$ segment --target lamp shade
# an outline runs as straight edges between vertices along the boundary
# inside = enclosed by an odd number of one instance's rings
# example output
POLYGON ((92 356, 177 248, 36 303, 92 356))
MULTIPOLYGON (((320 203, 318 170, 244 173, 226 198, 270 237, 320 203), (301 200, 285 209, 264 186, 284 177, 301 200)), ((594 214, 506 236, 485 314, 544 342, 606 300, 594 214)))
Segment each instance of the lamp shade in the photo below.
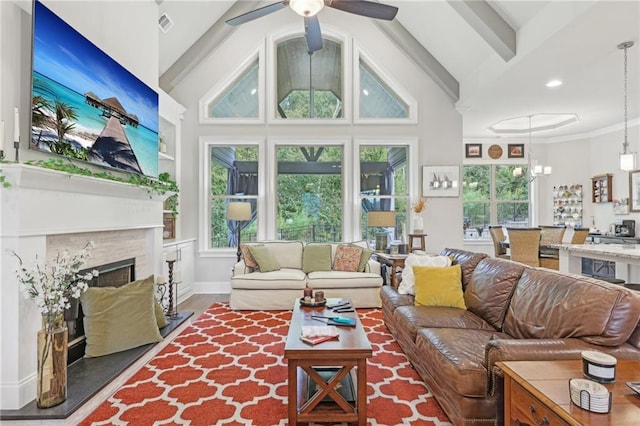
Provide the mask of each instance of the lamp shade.
POLYGON ((371 211, 367 213, 367 225, 370 227, 395 227, 395 211, 371 211))
POLYGON ((623 153, 621 154, 620 155, 620 169, 624 171, 630 171, 634 169, 635 167, 635 155, 632 153, 623 153))
POLYGON ((229 202, 227 208, 227 219, 230 220, 243 221, 247 221, 251 219, 252 215, 251 207, 251 203, 247 202, 229 202))

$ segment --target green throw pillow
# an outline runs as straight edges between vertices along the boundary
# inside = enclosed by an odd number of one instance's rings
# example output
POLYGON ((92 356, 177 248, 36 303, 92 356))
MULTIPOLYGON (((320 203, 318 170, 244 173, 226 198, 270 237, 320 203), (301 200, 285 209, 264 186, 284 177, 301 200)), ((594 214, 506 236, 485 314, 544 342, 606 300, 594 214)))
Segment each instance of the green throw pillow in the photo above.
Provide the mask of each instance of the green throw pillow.
POLYGON ((366 267, 367 263, 371 256, 374 252, 374 250, 367 248, 363 248, 362 254, 361 254, 359 263, 357 271, 360 272, 365 272, 366 267))
POLYGON ((157 301, 154 302, 155 308, 154 306, 155 312, 155 317, 158 328, 162 328, 168 325, 169 323, 164 312, 164 311, 160 305, 157 301))
POLYGON ((271 253, 267 246, 263 245, 261 246, 249 246, 249 251, 255 260, 258 265, 260 272, 268 272, 280 270, 280 266, 278 262, 275 258, 271 253))
POLYGON ((84 315, 84 326, 86 341, 85 357, 97 357, 137 347, 142 345, 161 341, 162 337, 159 332, 155 311, 154 284, 154 276, 132 282, 120 287, 90 287, 82 295, 80 299, 84 315))
POLYGON ((331 245, 319 244, 313 244, 304 246, 302 268, 303 272, 307 273, 317 271, 330 271, 332 268, 331 249, 331 245))

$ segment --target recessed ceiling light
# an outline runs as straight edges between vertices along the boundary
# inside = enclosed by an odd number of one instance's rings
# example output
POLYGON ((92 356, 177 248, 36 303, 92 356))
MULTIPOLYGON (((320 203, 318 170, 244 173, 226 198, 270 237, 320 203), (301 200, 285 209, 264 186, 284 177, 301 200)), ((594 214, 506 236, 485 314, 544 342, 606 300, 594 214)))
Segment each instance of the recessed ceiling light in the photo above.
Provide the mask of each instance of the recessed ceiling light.
POLYGON ((564 83, 560 80, 554 79, 555 80, 550 80, 550 81, 546 83, 546 87, 547 87, 551 88, 560 86, 564 83))

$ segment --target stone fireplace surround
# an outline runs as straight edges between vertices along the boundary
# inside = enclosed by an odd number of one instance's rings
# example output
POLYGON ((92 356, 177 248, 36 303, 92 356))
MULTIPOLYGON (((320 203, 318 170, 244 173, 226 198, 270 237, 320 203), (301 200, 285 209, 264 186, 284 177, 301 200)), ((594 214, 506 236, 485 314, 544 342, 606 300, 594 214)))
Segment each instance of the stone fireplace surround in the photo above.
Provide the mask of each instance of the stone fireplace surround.
POLYGON ((162 197, 149 195, 145 189, 127 184, 54 171, 38 167, 19 164, 2 164, 2 172, 12 187, 0 189, 0 346, 2 353, 0 364, 0 410, 20 409, 34 399, 36 384, 36 335, 41 326, 41 317, 35 305, 23 297, 15 273, 18 263, 12 252, 18 253, 28 265, 36 258, 50 260, 62 249, 74 251, 82 248, 87 241, 94 240, 95 247, 86 266, 90 267, 134 257, 136 264, 136 277, 141 278, 161 271, 162 235, 162 197))

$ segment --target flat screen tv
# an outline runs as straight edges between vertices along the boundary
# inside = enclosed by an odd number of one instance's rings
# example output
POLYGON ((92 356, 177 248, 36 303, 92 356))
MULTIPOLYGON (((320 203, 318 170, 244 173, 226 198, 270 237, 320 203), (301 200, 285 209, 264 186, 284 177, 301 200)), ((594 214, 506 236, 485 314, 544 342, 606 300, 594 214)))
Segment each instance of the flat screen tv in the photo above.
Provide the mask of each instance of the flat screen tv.
POLYGON ((34 1, 31 137, 30 148, 85 161, 102 166, 156 178, 158 174, 158 94, 41 3, 34 1))

